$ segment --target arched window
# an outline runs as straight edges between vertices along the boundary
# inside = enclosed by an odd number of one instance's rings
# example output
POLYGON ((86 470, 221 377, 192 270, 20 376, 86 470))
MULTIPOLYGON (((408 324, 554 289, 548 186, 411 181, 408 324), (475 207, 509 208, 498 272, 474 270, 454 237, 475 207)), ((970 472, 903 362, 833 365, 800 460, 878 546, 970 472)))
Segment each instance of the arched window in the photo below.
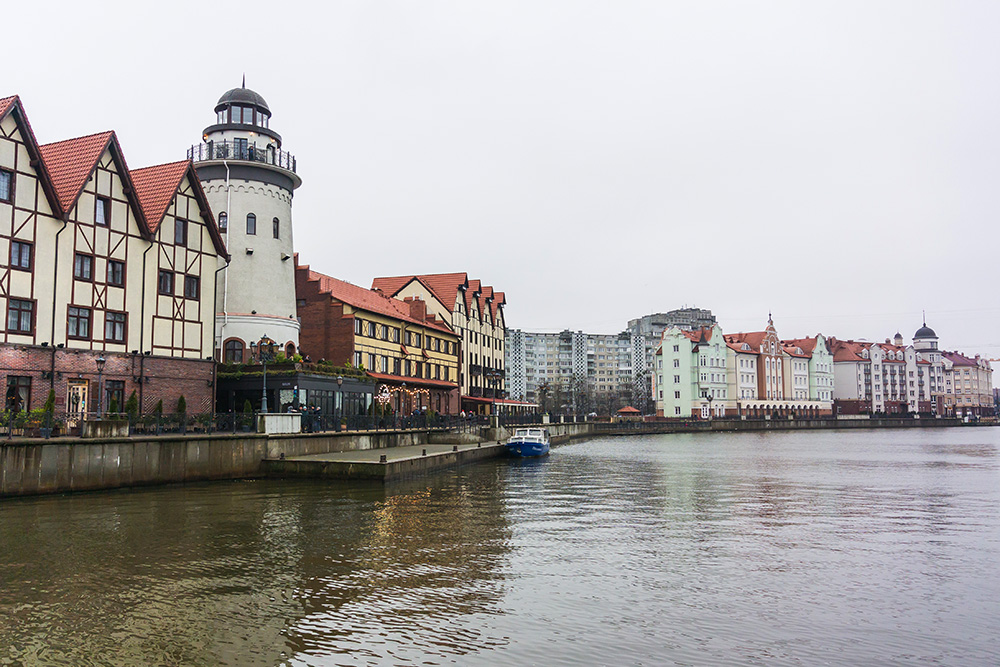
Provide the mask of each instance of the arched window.
POLYGON ((273 233, 273 238, 278 239, 280 238, 280 224, 279 220, 276 216, 272 221, 273 233))
POLYGON ((238 339, 233 339, 226 342, 224 346, 224 362, 229 363, 242 363, 244 354, 244 346, 242 341, 238 339))
POLYGON ((256 235, 256 217, 254 213, 248 213, 246 220, 246 235, 256 235))
POLYGON ((292 358, 296 353, 296 348, 294 343, 289 342, 285 348, 285 353, 287 357, 292 358))
POLYGON ((219 229, 225 231, 228 229, 228 216, 226 212, 220 212, 218 219, 219 229))

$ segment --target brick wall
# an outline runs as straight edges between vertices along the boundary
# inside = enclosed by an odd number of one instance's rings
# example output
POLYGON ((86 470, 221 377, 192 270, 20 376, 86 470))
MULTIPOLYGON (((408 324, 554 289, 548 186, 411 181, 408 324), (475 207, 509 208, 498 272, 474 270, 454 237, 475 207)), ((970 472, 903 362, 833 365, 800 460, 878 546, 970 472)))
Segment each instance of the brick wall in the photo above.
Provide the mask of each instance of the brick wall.
POLYGON ((343 318, 343 304, 331 298, 330 294, 320 293, 318 281, 308 281, 308 268, 296 267, 295 282, 298 306, 297 311, 301 324, 299 339, 300 354, 309 355, 314 363, 324 359, 341 367, 349 362, 353 363, 354 341, 354 317, 343 318))
MULTIPOLYGON (((106 363, 100 378, 103 382, 114 380, 124 381, 124 401, 135 389, 137 396, 142 395, 141 408, 144 412, 151 411, 157 402, 162 399, 165 412, 174 412, 179 396, 184 394, 189 414, 211 411, 213 403, 213 361, 132 355, 104 352, 106 363), (146 378, 145 382, 139 382, 140 376, 146 378)), ((31 377, 30 402, 26 409, 42 408, 50 389, 55 389, 56 412, 66 412, 69 384, 75 382, 86 382, 88 387, 88 411, 96 412, 98 408, 98 376, 96 360, 101 353, 97 351, 61 349, 48 347, 0 344, 0 371, 5 393, 9 376, 31 377)))

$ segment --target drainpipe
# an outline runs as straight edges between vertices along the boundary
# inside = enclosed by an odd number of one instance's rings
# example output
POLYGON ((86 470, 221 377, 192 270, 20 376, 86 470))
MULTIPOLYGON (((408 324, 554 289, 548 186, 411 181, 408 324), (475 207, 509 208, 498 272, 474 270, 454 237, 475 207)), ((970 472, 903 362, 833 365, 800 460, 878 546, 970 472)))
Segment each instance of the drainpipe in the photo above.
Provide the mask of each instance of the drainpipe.
MULTIPOLYGON (((223 346, 225 339, 225 329, 228 324, 228 271, 224 276, 223 313, 224 318, 220 331, 219 350, 220 348, 220 361, 223 357, 224 353, 223 346)), ((228 218, 232 215, 231 206, 230 168, 227 160, 223 160, 226 171, 227 204, 226 207, 227 223, 225 241, 227 250, 231 256, 228 231, 229 233, 230 222, 228 218)), ((228 268, 229 261, 225 266, 215 272, 217 273, 223 269, 228 268)))
POLYGON ((145 285, 146 281, 146 265, 147 253, 155 246, 151 240, 149 247, 142 253, 142 270, 141 293, 140 318, 140 347, 139 351, 143 356, 140 366, 139 408, 141 414, 143 411, 143 397, 145 381, 143 370, 144 370, 144 361, 146 354, 143 348, 145 347, 144 338, 144 333, 145 319, 144 314, 146 299, 145 285))
POLYGON ((59 231, 55 234, 55 247, 53 263, 53 299, 52 310, 51 333, 51 344, 53 347, 53 365, 54 363, 54 351, 56 347, 55 333, 56 325, 57 292, 58 286, 57 278, 59 262, 58 258, 59 254, 59 237, 68 225, 68 213, 64 213, 62 217, 63 219, 63 224, 59 231))

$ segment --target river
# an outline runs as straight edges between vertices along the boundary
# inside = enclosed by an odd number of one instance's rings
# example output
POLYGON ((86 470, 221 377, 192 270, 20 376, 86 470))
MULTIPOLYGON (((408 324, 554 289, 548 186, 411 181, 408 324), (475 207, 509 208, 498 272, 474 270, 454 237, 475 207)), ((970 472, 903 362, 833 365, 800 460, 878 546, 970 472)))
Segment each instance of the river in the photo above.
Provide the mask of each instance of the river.
POLYGON ((0 501, 0 665, 762 665, 1000 665, 1000 428, 671 435, 594 439, 557 446, 545 460, 489 461, 387 487, 310 481, 242 481, 0 501))

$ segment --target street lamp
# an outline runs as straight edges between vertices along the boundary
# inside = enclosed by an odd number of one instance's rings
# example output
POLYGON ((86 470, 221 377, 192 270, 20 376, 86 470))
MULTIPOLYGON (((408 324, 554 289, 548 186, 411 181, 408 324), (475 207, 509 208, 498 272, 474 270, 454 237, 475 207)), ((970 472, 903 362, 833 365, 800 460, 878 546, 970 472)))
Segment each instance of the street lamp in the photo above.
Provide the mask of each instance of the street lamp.
POLYGON ((106 360, 102 353, 95 361, 98 371, 98 419, 102 418, 103 414, 103 403, 102 380, 103 371, 106 363, 106 360))
POLYGON ((340 417, 338 417, 336 409, 334 416, 336 420, 336 430, 339 431, 340 427, 341 418, 344 414, 343 405, 343 396, 342 391, 343 379, 342 375, 337 377, 338 395, 338 401, 340 405, 340 417))
MULTIPOLYGON (((267 362, 273 359, 275 342, 264 334, 256 345, 258 360, 262 363, 263 369, 263 376, 261 412, 267 414, 268 410, 266 380, 266 366, 267 362)), ((251 343, 252 348, 255 346, 251 343)))
POLYGON ((490 382, 492 387, 492 414, 497 417, 496 406, 496 398, 497 390, 496 388, 498 380, 503 377, 503 372, 497 369, 491 369, 486 372, 486 375, 490 382))

